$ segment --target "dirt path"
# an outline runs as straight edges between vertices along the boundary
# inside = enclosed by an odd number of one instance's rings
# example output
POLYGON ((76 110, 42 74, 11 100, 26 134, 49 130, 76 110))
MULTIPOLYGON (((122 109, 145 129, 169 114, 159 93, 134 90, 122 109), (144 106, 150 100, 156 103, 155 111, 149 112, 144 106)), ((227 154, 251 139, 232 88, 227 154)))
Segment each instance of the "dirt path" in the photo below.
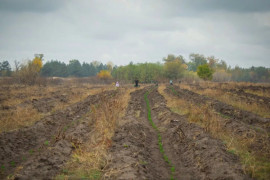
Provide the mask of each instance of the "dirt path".
POLYGON ((165 99, 158 92, 156 87, 152 87, 136 91, 131 94, 131 98, 126 115, 116 131, 110 152, 112 158, 110 165, 107 170, 106 178, 109 179, 196 179, 249 179, 243 172, 240 164, 236 156, 227 152, 225 147, 221 141, 213 138, 201 128, 193 124, 188 123, 185 117, 179 115, 172 112, 167 108, 165 99), (144 94, 151 89, 152 90, 148 96, 150 102, 152 121, 157 127, 158 131, 153 128, 147 119, 148 115, 144 94), (171 171, 171 167, 164 159, 159 147, 157 132, 159 132, 162 138, 162 142, 165 153, 169 160, 174 166, 174 172, 171 171))
POLYGON ((108 98, 115 95, 116 91, 108 91, 100 94, 89 96, 83 101, 70 106, 66 109, 55 113, 44 118, 30 127, 23 128, 15 131, 3 133, 0 136, 0 160, 1 168, 0 179, 4 179, 7 175, 9 178, 22 179, 30 179, 34 177, 37 179, 50 179, 56 175, 56 174, 68 159, 75 147, 83 143, 90 133, 93 123, 90 119, 85 119, 84 116, 90 111, 91 105, 97 104, 102 96, 106 96, 108 98))

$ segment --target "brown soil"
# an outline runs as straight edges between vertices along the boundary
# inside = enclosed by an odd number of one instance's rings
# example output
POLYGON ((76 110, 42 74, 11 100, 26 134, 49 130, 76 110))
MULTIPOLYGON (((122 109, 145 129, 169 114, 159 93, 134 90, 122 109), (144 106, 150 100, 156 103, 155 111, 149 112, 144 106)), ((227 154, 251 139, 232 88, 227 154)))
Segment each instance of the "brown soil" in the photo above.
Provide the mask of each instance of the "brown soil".
POLYGON ((220 118, 221 122, 220 123, 221 127, 225 130, 231 133, 237 137, 243 137, 249 139, 253 139, 252 143, 250 143, 248 148, 253 150, 258 155, 268 156, 266 157, 270 159, 270 151, 269 146, 270 138, 268 134, 269 130, 269 121, 266 123, 268 119, 264 119, 253 114, 248 112, 237 109, 231 106, 221 102, 205 96, 196 93, 191 91, 174 86, 173 88, 176 92, 176 94, 171 90, 171 86, 166 88, 166 92, 172 95, 177 95, 178 97, 195 104, 200 105, 198 106, 207 104, 211 107, 216 111, 224 115, 226 115, 225 118, 220 118), (251 117, 247 116, 250 115, 251 117))
MULTIPOLYGON (((166 155, 175 167, 175 171, 174 175, 175 179, 249 179, 243 172, 240 164, 236 156, 226 151, 226 148, 221 141, 213 138, 201 128, 194 124, 190 124, 185 117, 174 113, 166 106, 166 101, 158 92, 156 88, 150 87, 153 88, 149 95, 150 105, 152 112, 152 119, 157 126, 162 136, 162 140, 166 155)), ((131 94, 131 100, 122 124, 120 124, 113 139, 113 144, 110 150, 111 157, 112 157, 110 165, 107 169, 108 174, 107 179, 170 179, 170 166, 164 160, 159 150, 157 133, 153 128, 148 121, 146 104, 144 100, 144 95, 149 88, 136 91, 131 94)))
MULTIPOLYGON (((8 176, 13 177, 16 179, 31 179, 35 176, 35 179, 52 179, 59 171, 64 164, 68 159, 75 147, 83 143, 89 136, 93 123, 91 120, 83 118, 90 110, 91 105, 97 104, 100 100, 101 94, 89 96, 83 101, 72 105, 67 108, 67 109, 55 112, 51 115, 44 117, 41 121, 37 122, 32 126, 13 131, 0 134, 0 162, 1 166, 0 175, 0 179, 3 179, 8 176)), ((114 91, 102 92, 102 96, 110 97, 116 92, 114 91)))

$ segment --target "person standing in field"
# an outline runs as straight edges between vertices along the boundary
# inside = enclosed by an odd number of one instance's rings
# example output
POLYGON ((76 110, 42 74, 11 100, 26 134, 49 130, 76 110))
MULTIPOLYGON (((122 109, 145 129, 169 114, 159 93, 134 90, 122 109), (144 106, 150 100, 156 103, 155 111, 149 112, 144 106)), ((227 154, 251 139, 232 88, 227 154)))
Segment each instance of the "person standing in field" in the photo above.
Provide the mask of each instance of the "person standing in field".
POLYGON ((170 85, 173 85, 173 81, 171 79, 170 81, 170 85))
POLYGON ((119 87, 120 85, 118 81, 116 83, 116 87, 119 87))
POLYGON ((139 85, 138 86, 139 80, 136 79, 135 82, 135 87, 138 87, 139 85))

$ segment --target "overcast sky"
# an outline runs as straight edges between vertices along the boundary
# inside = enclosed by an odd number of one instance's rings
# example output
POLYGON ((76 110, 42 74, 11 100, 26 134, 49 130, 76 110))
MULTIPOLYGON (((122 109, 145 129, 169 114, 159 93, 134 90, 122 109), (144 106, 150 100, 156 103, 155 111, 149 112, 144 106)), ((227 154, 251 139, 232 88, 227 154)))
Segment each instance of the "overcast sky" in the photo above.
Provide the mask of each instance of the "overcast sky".
POLYGON ((214 56, 225 61, 232 66, 238 65, 242 67, 259 66, 270 67, 270 0, 0 0, 0 61, 7 60, 12 64, 15 59, 21 61, 27 59, 32 59, 35 53, 43 53, 46 61, 51 59, 67 62, 72 59, 88 62, 95 60, 105 63, 111 61, 117 65, 124 65, 130 62, 157 62, 169 54, 182 55, 188 60, 190 53, 199 53, 208 56, 214 56))

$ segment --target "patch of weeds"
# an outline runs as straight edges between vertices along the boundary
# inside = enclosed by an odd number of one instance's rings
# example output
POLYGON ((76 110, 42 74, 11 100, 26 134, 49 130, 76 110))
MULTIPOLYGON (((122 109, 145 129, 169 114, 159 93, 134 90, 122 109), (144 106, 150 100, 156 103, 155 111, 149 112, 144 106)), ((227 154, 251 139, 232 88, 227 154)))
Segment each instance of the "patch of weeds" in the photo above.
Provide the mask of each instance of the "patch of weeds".
POLYGON ((66 176, 61 174, 62 175, 58 175, 54 178, 57 180, 64 180, 68 178, 66 176))
POLYGON ((122 145, 126 148, 128 148, 130 146, 126 144, 122 145))
POLYGON ((25 155, 24 157, 23 155, 22 160, 25 161, 26 159, 25 155))
POLYGON ((264 132, 261 128, 254 126, 251 125, 250 128, 254 129, 256 132, 263 133, 264 132))
POLYGON ((145 165, 148 164, 147 162, 143 160, 139 160, 139 162, 141 165, 145 165))
POLYGON ((9 174, 7 177, 7 179, 14 179, 14 175, 13 174, 9 174))
POLYGON ((101 172, 98 170, 92 170, 90 173, 89 178, 92 179, 100 179, 101 177, 101 172))
POLYGON ((170 88, 175 95, 177 95, 177 93, 173 87, 170 87, 170 88))
POLYGON ((229 153, 236 155, 236 151, 233 149, 228 150, 229 153))
POLYGON ((65 133, 68 128, 68 126, 65 126, 63 129, 63 130, 65 133))
POLYGON ((31 156, 34 152, 34 150, 32 148, 30 151, 29 149, 29 153, 31 156))
POLYGON ((218 113, 222 118, 229 119, 231 118, 231 116, 223 114, 224 113, 218 113))
POLYGON ((1 166, 0 172, 4 172, 5 171, 5 167, 6 166, 2 165, 1 166))
POLYGON ((49 145, 49 141, 45 141, 44 144, 44 145, 48 146, 49 145))
POLYGON ((15 167, 15 162, 13 161, 11 161, 10 164, 12 167, 15 167))
POLYGON ((67 169, 63 169, 62 171, 64 174, 68 174, 68 170, 67 169))

